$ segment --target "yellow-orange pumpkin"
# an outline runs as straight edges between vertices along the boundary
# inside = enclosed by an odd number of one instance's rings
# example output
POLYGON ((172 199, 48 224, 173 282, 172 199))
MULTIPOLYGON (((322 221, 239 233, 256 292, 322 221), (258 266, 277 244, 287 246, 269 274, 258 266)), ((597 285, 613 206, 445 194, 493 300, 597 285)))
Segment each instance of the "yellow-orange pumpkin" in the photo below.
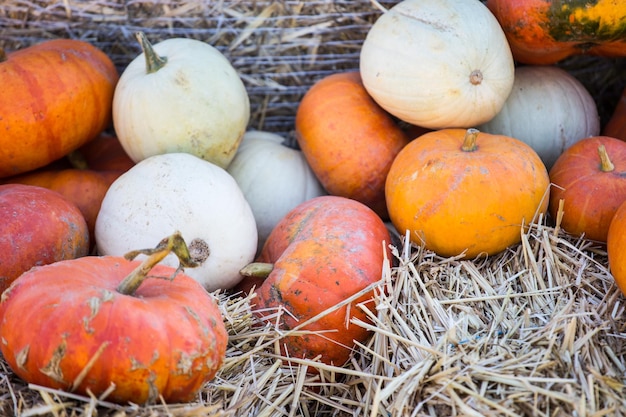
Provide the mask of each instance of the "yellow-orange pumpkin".
POLYGON ((497 253, 520 241, 522 226, 534 220, 537 215, 545 213, 548 206, 549 180, 547 171, 537 153, 528 145, 516 139, 505 136, 481 133, 474 129, 445 129, 427 133, 415 139, 400 152, 392 164, 386 183, 387 204, 392 223, 401 234, 410 231, 412 241, 443 256, 454 256, 463 254, 468 258, 497 253))

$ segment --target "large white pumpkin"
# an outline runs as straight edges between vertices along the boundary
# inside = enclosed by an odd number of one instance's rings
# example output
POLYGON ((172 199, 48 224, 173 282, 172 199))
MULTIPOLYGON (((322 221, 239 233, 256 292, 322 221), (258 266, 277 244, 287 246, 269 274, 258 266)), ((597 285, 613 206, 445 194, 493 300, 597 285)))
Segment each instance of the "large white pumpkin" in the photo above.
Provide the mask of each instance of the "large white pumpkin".
POLYGON ((502 109, 491 121, 477 127, 484 132, 514 137, 530 145, 538 154, 549 170, 564 150, 585 137, 596 136, 600 133, 600 121, 596 104, 593 98, 580 81, 564 70, 555 66, 523 66, 516 69, 513 90, 502 109))
MULTIPOLYGON (((187 153, 169 153, 146 158, 118 178, 110 187, 104 198, 94 227, 98 254, 120 256, 132 250, 156 247, 160 240, 179 230, 193 255, 202 264, 195 268, 186 268, 185 272, 202 284, 210 291, 231 288, 241 280, 240 269, 255 259, 257 244, 257 232, 255 220, 251 209, 234 178, 226 171, 216 165, 187 153)), ((168 255, 163 263, 178 267, 178 259, 173 255, 168 255)))
POLYGON ((256 220, 259 237, 259 249, 263 246, 268 236, 280 219, 299 204, 314 197, 325 195, 326 192, 318 180, 301 151, 286 145, 284 138, 277 134, 269 132, 251 130, 245 133, 243 140, 233 160, 227 169, 230 174, 235 178, 251 207, 256 220))
POLYGON ((225 168, 231 161, 246 129, 250 115, 249 97, 242 81, 237 72, 224 55, 211 45, 198 40, 183 38, 170 38, 152 46, 140 35, 144 52, 131 61, 122 74, 116 87, 113 102, 113 122, 116 133, 124 149, 135 162, 157 154, 181 152, 190 153, 225 168), (157 65, 159 57, 165 61, 157 65))
POLYGON ((388 112, 409 123, 431 129, 450 128, 469 128, 489 120, 499 112, 512 88, 514 76, 514 63, 507 40, 498 22, 489 10, 479 0, 404 0, 391 8, 377 19, 370 29, 363 43, 360 56, 360 70, 364 86, 375 101, 388 112))

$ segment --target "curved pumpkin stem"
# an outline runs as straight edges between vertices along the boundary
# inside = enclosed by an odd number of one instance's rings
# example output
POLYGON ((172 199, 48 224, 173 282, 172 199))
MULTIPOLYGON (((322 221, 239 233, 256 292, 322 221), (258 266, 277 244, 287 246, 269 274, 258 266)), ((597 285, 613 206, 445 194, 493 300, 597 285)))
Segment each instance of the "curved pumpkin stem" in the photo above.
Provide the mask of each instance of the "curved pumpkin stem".
POLYGON ((240 270, 240 273, 242 276, 259 278, 267 278, 273 269, 274 265, 272 263, 256 262, 252 262, 240 270))
POLYGON ((614 170, 615 169, 614 165, 611 161, 604 145, 599 145, 598 150, 601 162, 600 169, 604 172, 610 172, 614 170))
POLYGON ((469 152, 475 151, 477 148, 476 140, 478 135, 480 132, 478 129, 472 128, 467 129, 461 149, 462 151, 469 152))
POLYGON ((176 231, 174 234, 163 240, 153 249, 147 249, 131 251, 123 256, 130 261, 140 254, 148 255, 148 257, 123 280, 117 287, 117 292, 127 295, 132 295, 147 277, 150 270, 170 253, 174 253, 178 258, 180 262, 179 270, 183 267, 194 267, 198 265, 192 259, 187 246, 180 232, 176 231))
POLYGON ((141 46, 143 52, 145 56, 146 66, 146 71, 148 74, 156 72, 166 65, 167 61, 167 57, 161 57, 155 52, 153 47, 143 32, 136 32, 135 35, 141 46))

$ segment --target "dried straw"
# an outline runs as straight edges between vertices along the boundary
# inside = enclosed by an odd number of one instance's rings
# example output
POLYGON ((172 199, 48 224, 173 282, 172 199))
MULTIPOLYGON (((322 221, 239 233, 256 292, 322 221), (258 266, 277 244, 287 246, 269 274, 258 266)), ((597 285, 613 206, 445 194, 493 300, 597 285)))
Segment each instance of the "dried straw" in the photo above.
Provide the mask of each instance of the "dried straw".
MULTIPOLYGON (((85 397, 22 382, 0 358, 0 415, 105 416, 492 416, 586 416, 625 415, 626 405, 624 298, 610 277, 605 247, 582 238, 575 238, 542 221, 522 232, 522 242, 489 259, 442 258, 397 236, 393 264, 384 269, 376 285, 376 309, 366 310, 371 322, 355 322, 371 330, 372 338, 355 347, 353 356, 344 367, 331 367, 312 360, 301 360, 280 355, 281 338, 286 334, 274 325, 261 323, 255 318, 253 297, 216 293, 230 338, 226 361, 215 379, 206 385, 195 401, 187 404, 116 405, 107 401, 106 395, 85 397)), ((60 36, 90 41, 108 53, 121 71, 140 52, 132 33, 142 29, 153 43, 175 35, 205 40, 224 52, 241 74, 252 101, 252 127, 291 134, 298 101, 312 83, 328 73, 357 68, 359 48, 371 22, 395 1, 344 0, 336 1, 82 0, 0 0, 0 45, 10 50, 60 36)), ((585 83, 606 116, 626 83, 624 61, 584 57, 567 60, 562 65, 585 83)))

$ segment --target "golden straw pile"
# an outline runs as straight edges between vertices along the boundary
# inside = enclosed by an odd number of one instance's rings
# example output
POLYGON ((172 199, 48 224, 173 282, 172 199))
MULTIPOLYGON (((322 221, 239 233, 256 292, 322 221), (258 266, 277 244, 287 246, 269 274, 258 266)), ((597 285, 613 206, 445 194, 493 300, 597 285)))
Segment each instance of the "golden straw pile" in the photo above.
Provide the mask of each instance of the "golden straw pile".
MULTIPOLYGON (((261 324, 254 316, 254 298, 217 293, 230 338, 226 362, 218 375, 191 404, 117 405, 102 398, 88 398, 23 383, 0 361, 0 414, 27 416, 382 416, 626 416, 626 330, 624 324, 624 299, 609 273, 605 248, 591 241, 569 236, 544 220, 521 232, 523 242, 496 256, 479 260, 447 259, 406 243, 402 235, 394 238, 394 254, 377 285, 376 309, 368 312, 374 324, 356 323, 372 330, 370 342, 356 348, 350 363, 339 369, 313 361, 296 360, 279 355, 282 330, 261 324)), ((357 68, 360 44, 373 20, 396 1, 343 0, 327 1, 93 0, 0 0, 0 45, 11 51, 49 38, 64 37, 88 40, 108 53, 121 71, 140 52, 132 34, 141 29, 153 43, 171 36, 191 37, 207 41, 222 51, 240 73, 250 95, 252 107, 251 127, 291 134, 298 101, 311 84, 328 73, 357 68)), ((625 61, 583 57, 565 62, 596 98, 601 116, 606 120, 624 86, 625 61)))

